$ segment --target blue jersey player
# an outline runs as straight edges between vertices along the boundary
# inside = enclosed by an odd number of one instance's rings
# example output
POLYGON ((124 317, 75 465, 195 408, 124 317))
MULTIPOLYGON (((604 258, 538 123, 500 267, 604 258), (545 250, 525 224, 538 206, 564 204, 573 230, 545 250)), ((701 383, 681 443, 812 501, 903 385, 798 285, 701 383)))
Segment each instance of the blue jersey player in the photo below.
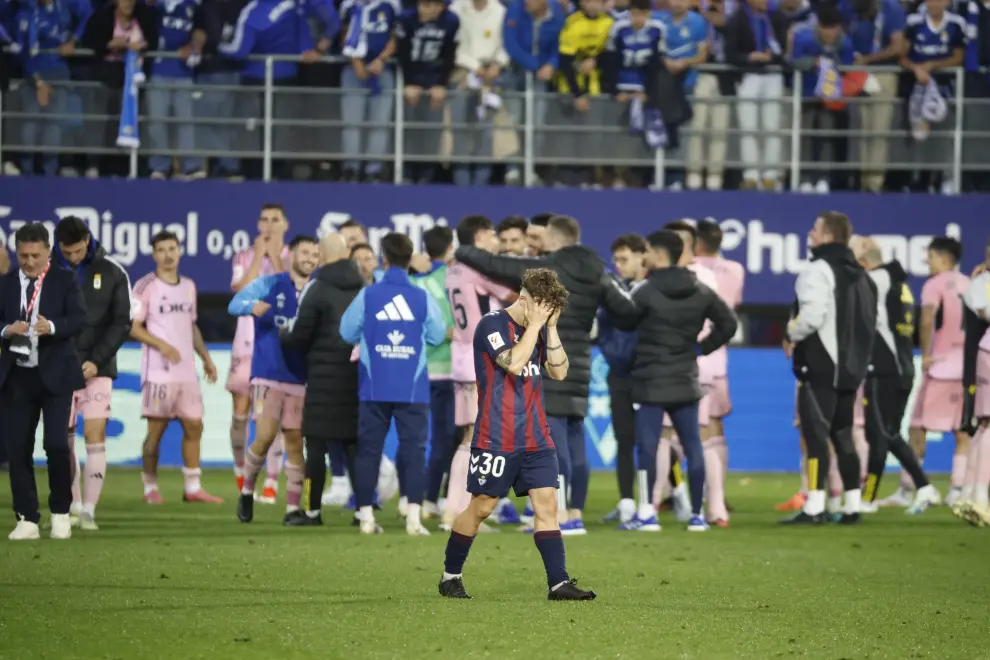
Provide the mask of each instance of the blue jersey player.
POLYGON ((519 299, 509 307, 486 315, 479 323, 474 334, 474 347, 479 407, 472 444, 467 489, 472 495, 471 504, 454 520, 446 551, 444 573, 438 589, 442 597, 469 598, 462 580, 462 569, 481 523, 491 515, 499 501, 513 488, 518 496, 530 495, 534 512, 534 539, 545 566, 550 600, 594 600, 596 593, 579 589, 567 574, 563 541, 558 521, 558 464, 544 406, 541 367, 552 379, 562 380, 567 376, 568 360, 557 332, 557 321, 568 294, 554 272, 548 269, 530 269, 524 274, 519 299))

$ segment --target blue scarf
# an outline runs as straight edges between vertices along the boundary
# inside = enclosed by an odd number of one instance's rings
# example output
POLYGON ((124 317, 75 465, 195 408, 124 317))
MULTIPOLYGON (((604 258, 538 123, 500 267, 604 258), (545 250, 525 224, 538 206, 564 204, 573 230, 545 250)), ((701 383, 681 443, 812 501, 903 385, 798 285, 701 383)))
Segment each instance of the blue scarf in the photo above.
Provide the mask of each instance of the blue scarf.
POLYGON ((818 75, 816 84, 813 95, 826 101, 837 100, 842 97, 842 79, 832 59, 828 57, 819 57, 818 62, 818 75))
POLYGON ((136 149, 140 147, 140 140, 138 128, 138 83, 142 76, 138 53, 129 49, 126 54, 124 63, 125 73, 121 112, 116 143, 119 147, 136 149))
POLYGON ((742 5, 748 17, 750 27, 754 35, 755 47, 754 52, 764 52, 769 49, 772 54, 779 55, 782 51, 779 43, 775 37, 769 15, 768 13, 755 13, 747 4, 742 5))

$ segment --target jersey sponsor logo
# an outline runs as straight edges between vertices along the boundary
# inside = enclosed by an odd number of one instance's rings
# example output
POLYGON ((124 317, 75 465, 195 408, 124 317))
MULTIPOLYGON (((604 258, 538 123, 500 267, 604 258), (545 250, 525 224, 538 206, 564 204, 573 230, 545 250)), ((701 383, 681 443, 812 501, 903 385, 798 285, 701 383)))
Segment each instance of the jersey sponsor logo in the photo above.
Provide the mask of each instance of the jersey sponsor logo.
POLYGON ((284 293, 279 293, 276 297, 277 308, 280 309, 284 308, 286 300, 286 297, 284 293))
POLYGON ((525 365, 519 374, 520 377, 536 377, 540 376, 540 367, 533 362, 529 362, 526 366, 525 365))
POLYGON ((489 334, 487 338, 489 343, 495 351, 497 350, 505 345, 500 333, 496 332, 495 333, 489 334))
POLYGON ((375 347, 376 352, 382 357, 386 359, 398 359, 407 360, 416 355, 416 351, 415 347, 402 345, 406 335, 396 330, 394 330, 387 335, 390 345, 382 344, 377 344, 375 347))
POLYGON ((403 295, 399 293, 376 314, 376 320, 407 321, 414 321, 415 318, 403 295))
POLYGON ((97 273, 98 274, 94 274, 93 281, 93 286, 94 290, 100 290, 102 286, 102 278, 101 274, 97 273))

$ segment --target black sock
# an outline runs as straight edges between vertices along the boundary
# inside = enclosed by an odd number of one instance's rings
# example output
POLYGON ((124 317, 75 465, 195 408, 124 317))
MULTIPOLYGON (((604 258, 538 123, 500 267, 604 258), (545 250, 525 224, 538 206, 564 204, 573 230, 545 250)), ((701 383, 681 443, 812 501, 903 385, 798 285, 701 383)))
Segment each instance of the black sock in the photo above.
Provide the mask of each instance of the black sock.
POLYGON ((474 537, 464 535, 451 531, 446 548, 445 557, 445 572, 452 575, 457 575, 461 574, 472 544, 474 537))
POLYGON ((326 480, 326 451, 327 443, 324 439, 306 438, 306 444, 307 454, 305 464, 305 474, 306 486, 304 490, 309 493, 306 505, 308 511, 321 511, 321 499, 326 480))
POLYGON ((534 540, 543 560, 547 576, 548 587, 552 588, 569 579, 566 569, 565 548, 560 530, 540 531, 534 534, 534 540))

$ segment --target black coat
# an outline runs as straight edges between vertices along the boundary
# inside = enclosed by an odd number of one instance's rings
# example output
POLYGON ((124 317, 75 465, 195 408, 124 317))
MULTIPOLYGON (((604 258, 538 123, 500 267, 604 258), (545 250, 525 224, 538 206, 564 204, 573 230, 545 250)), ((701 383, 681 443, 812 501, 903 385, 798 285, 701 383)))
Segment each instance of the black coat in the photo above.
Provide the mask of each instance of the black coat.
MULTIPOLYGON (((97 366, 97 377, 117 378, 116 354, 130 335, 132 321, 131 310, 131 287, 127 273, 121 265, 107 256, 105 250, 95 239, 91 239, 91 245, 87 256, 76 272, 82 291, 87 311, 87 323, 75 341, 81 362, 91 361, 97 366)), ((53 252, 53 260, 65 265, 57 244, 53 252)))
POLYGON ((725 63, 736 67, 737 72, 727 74, 737 82, 741 73, 758 73, 769 67, 780 67, 786 64, 784 51, 787 46, 787 36, 791 20, 780 10, 771 12, 769 18, 774 35, 781 49, 780 53, 773 56, 769 62, 750 62, 749 57, 756 49, 756 40, 746 12, 741 8, 726 20, 723 32, 725 39, 725 63))
POLYGON ((699 355, 707 355, 728 343, 737 330, 738 322, 733 312, 713 290, 697 280, 695 274, 684 268, 676 267, 652 271, 646 281, 633 290, 632 297, 641 314, 637 322, 623 324, 621 320, 616 323, 620 328, 637 331, 637 348, 632 370, 633 401, 638 403, 657 404, 687 403, 700 400, 703 394, 699 385, 697 359, 699 355), (698 336, 709 319, 712 323, 711 333, 699 342, 698 336))
POLYGON ((352 345, 340 338, 339 328, 342 315, 364 285, 356 266, 351 261, 340 261, 322 267, 316 272, 314 280, 304 289, 295 321, 291 326, 281 330, 283 342, 301 349, 305 353, 308 372, 302 430, 305 437, 353 441, 357 438, 358 392, 358 367, 356 362, 351 362, 352 345))
POLYGON ((570 295, 567 306, 561 314, 557 330, 570 363, 566 379, 562 381, 548 379, 544 381, 546 413, 552 416, 570 416, 585 417, 587 413, 591 366, 591 345, 590 332, 599 306, 603 306, 615 317, 636 318, 637 311, 631 299, 606 272, 604 263, 594 250, 577 244, 538 258, 523 258, 495 255, 473 247, 459 247, 455 255, 457 260, 487 276, 517 290, 521 288, 523 274, 530 268, 546 267, 555 271, 570 295))
MULTIPOLYGON (((74 340, 82 331, 86 322, 86 309, 79 285, 74 274, 53 264, 44 279, 38 301, 38 312, 55 326, 54 334, 38 338, 38 368, 45 387, 53 394, 67 394, 82 389, 85 385, 79 357, 74 340)), ((19 274, 16 269, 0 280, 0 330, 21 318, 21 287, 19 274)), ((17 355, 11 352, 9 339, 3 339, 0 343, 0 389, 15 365, 17 355)))

